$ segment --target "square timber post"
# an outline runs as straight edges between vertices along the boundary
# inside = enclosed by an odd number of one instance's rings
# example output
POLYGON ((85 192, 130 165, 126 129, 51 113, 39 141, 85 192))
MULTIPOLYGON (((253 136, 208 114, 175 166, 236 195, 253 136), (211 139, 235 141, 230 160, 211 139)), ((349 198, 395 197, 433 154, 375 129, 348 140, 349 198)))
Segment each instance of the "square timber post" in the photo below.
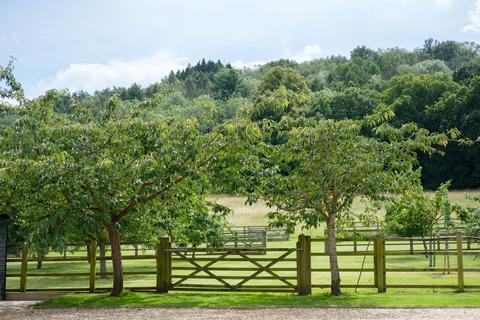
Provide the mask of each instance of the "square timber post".
POLYGON ((298 236, 297 249, 297 290, 299 295, 311 295, 311 240, 310 236, 306 236, 302 234, 298 236))
POLYGON ((374 278, 375 284, 378 293, 386 293, 386 272, 385 249, 385 239, 378 236, 374 238, 374 278))
POLYGON ((457 263, 457 267, 458 287, 458 292, 464 292, 464 278, 463 257, 463 242, 462 235, 457 233, 456 238, 456 243, 457 263))
POLYGON ((171 244, 168 237, 162 237, 156 247, 156 265, 157 269, 156 282, 156 291, 159 293, 168 293, 171 283, 171 252, 166 251, 171 248, 171 244))

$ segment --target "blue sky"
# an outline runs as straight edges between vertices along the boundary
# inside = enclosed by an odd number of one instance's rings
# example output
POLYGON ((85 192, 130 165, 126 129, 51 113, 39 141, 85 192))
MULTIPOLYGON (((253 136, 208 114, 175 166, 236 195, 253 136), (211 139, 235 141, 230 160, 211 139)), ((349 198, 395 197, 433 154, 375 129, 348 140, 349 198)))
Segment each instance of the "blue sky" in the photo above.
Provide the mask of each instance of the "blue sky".
POLYGON ((16 57, 15 72, 29 96, 36 96, 48 88, 83 89, 89 91, 115 85, 128 85, 133 82, 145 85, 159 80, 172 69, 181 68, 202 58, 217 59, 240 66, 249 66, 280 58, 290 58, 302 61, 335 54, 348 55, 351 49, 358 45, 366 45, 374 48, 401 47, 410 49, 421 46, 427 37, 442 40, 473 41, 480 42, 480 0, 290 0, 174 0, 170 1, 70 0, 16 1, 0 0, 0 65, 5 65, 11 56, 16 57))

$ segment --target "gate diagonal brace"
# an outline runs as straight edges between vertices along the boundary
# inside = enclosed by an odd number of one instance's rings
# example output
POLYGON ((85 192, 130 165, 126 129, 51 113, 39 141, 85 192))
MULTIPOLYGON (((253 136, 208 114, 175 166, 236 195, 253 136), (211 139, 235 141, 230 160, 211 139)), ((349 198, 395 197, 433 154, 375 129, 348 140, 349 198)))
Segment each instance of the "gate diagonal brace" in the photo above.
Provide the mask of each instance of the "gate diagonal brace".
POLYGON ((197 274, 203 271, 209 275, 216 280, 223 284, 226 288, 234 289, 234 286, 233 286, 221 278, 221 277, 214 274, 207 268, 218 262, 223 260, 230 253, 225 253, 214 259, 203 266, 195 262, 193 258, 189 258, 179 252, 175 252, 179 257, 195 266, 196 270, 180 279, 171 286, 174 287, 182 283, 197 274))
POLYGON ((242 285, 258 276, 261 273, 265 271, 270 269, 272 266, 281 261, 286 257, 292 253, 296 249, 292 249, 290 250, 289 250, 266 265, 261 267, 260 269, 253 273, 248 277, 236 284, 234 287, 236 289, 240 288, 242 285))
MULTIPOLYGON (((296 289, 296 286, 287 280, 283 278, 276 273, 269 269, 265 270, 264 271, 270 274, 275 279, 277 279, 284 283, 288 286, 293 288, 296 289)), ((245 259, 245 260, 250 262, 256 266, 260 268, 263 268, 263 265, 252 259, 248 256, 241 253, 238 254, 245 259)))

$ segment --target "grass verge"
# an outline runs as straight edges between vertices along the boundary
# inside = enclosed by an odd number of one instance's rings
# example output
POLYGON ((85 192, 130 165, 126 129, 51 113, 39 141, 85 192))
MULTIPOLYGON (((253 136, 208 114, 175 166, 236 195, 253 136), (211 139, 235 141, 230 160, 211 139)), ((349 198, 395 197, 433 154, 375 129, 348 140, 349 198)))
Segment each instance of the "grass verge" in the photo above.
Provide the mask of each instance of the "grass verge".
POLYGON ((451 292, 392 292, 383 294, 371 293, 346 293, 339 297, 334 297, 324 293, 315 293, 310 296, 299 296, 291 294, 255 293, 175 293, 163 294, 132 292, 127 291, 119 297, 111 297, 107 294, 71 294, 55 297, 37 304, 36 307, 46 307, 50 308, 65 307, 80 307, 84 308, 107 307, 480 307, 480 292, 457 293, 451 292))

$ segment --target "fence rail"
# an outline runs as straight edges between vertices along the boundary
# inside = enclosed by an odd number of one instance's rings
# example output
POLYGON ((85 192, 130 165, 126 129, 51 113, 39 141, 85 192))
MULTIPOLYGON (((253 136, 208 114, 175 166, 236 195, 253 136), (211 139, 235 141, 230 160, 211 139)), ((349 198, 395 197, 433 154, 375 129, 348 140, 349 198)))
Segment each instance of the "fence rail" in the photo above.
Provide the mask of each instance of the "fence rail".
MULTIPOLYGON (((144 276, 155 281, 153 286, 125 286, 133 290, 146 290, 160 292, 177 291, 247 291, 296 292, 303 295, 311 294, 312 288, 329 288, 330 284, 312 275, 331 272, 327 263, 322 264, 312 260, 330 256, 321 245, 324 239, 312 239, 308 236, 300 235, 295 247, 260 248, 266 255, 255 255, 259 248, 243 247, 202 248, 174 247, 167 238, 162 238, 156 246, 144 247, 144 254, 124 255, 123 260, 143 260, 151 262, 149 269, 145 269, 133 271, 125 270, 123 275, 140 277, 144 276)), ((480 285, 465 282, 465 272, 480 272, 480 268, 464 267, 464 257, 468 255, 480 255, 479 249, 471 249, 472 243, 479 243, 480 239, 458 235, 433 238, 394 238, 376 237, 356 242, 355 249, 345 250, 348 239, 338 239, 338 256, 363 258, 362 267, 341 267, 340 272, 366 273, 373 274, 373 281, 368 283, 342 284, 343 288, 374 288, 379 292, 384 292, 390 288, 444 288, 456 289, 461 292, 467 289, 479 289, 480 285), (445 272, 457 274, 455 284, 421 283, 389 283, 389 273, 445 272), (444 257, 444 268, 436 266, 425 268, 388 266, 388 260, 403 256, 423 256, 444 257), (434 246, 425 246, 425 241, 432 242, 434 246), (368 263, 364 265, 368 256, 368 263)), ((99 262, 112 260, 110 255, 97 255, 97 243, 93 240, 89 245, 88 256, 48 256, 41 259, 45 262, 60 263, 88 263, 88 271, 50 272, 28 270, 28 262, 37 262, 38 258, 30 257, 27 248, 22 248, 20 257, 8 257, 7 262, 21 264, 16 272, 9 271, 6 277, 18 279, 18 288, 10 288, 6 291, 83 291, 92 292, 108 290, 108 287, 98 286, 99 273, 97 269, 99 262), (27 279, 36 278, 67 278, 84 277, 88 279, 84 287, 43 287, 29 288, 27 279)), ((113 272, 103 272, 103 276, 111 276, 113 272)))

